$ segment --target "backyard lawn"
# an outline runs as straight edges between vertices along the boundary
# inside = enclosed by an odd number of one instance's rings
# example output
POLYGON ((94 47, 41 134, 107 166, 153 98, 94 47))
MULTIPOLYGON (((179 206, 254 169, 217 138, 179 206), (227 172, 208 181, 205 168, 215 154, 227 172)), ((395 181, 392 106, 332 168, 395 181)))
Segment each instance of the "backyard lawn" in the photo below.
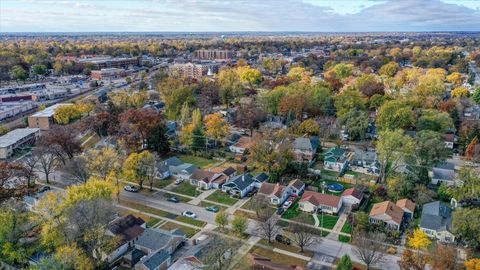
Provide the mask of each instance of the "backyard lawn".
POLYGON ((194 197, 197 196, 202 193, 201 191, 197 190, 197 187, 192 185, 187 181, 184 181, 173 189, 172 192, 183 194, 185 195, 194 197))
POLYGON ((228 194, 219 190, 216 190, 216 191, 206 198, 206 200, 212 201, 224 204, 231 205, 235 204, 238 200, 239 199, 233 198, 228 194))
POLYGON ((333 229, 333 228, 340 217, 336 216, 324 214, 323 215, 319 214, 317 216, 320 222, 319 227, 325 228, 328 229, 333 229), (323 217, 323 223, 322 222, 322 215, 323 217), (322 223, 323 225, 322 227, 322 223))
MULTIPOLYGON (((321 192, 322 190, 322 184, 324 181, 326 185, 333 184, 339 184, 343 185, 344 189, 346 189, 350 188, 354 186, 353 184, 336 181, 322 179, 322 180, 317 181, 312 185, 318 187, 318 192, 321 192)), ((326 188, 325 193, 328 194, 337 196, 341 196, 342 192, 332 192, 327 189, 326 188)))
POLYGON ((183 162, 192 164, 198 166, 196 167, 204 168, 208 168, 212 166, 214 164, 218 163, 219 161, 191 155, 180 155, 178 156, 183 162))

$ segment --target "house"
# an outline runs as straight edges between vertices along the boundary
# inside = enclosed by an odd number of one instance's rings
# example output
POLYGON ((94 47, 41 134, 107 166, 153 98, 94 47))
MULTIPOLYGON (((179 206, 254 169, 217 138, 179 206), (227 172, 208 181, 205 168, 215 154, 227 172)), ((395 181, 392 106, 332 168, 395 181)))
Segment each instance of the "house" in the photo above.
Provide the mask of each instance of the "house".
POLYGON ((298 196, 302 194, 305 188, 305 183, 302 181, 298 179, 293 179, 295 180, 290 181, 287 187, 288 187, 290 194, 295 194, 298 196))
POLYGON ((319 138, 315 136, 311 136, 313 137, 302 137, 296 138, 293 144, 294 148, 295 157, 298 162, 306 162, 310 163, 314 161, 316 153, 320 143, 319 138))
POLYGON ((363 192, 355 188, 350 188, 345 190, 344 190, 341 197, 342 201, 343 204, 352 207, 356 207, 360 204, 363 199, 363 192))
POLYGON ((258 189, 262 186, 261 185, 269 179, 269 175, 265 173, 261 172, 263 173, 261 173, 254 177, 254 187, 258 189))
POLYGON ((231 178, 237 174, 237 171, 232 167, 222 168, 224 167, 215 167, 208 170, 215 173, 215 175, 212 181, 211 187, 213 188, 220 189, 224 183, 225 183, 231 178))
POLYGON ((338 147, 334 147, 327 150, 324 155, 324 165, 326 169, 333 170, 339 172, 343 172, 346 168, 348 164, 348 160, 347 158, 346 151, 345 150, 338 147))
POLYGON ((449 162, 445 162, 445 163, 440 164, 432 168, 432 170, 430 173, 431 179, 432 177, 431 183, 435 185, 439 185, 443 183, 449 186, 452 186, 456 184, 457 176, 456 172, 455 171, 455 166, 454 164, 449 162))
POLYGON ((222 191, 226 192, 233 195, 237 195, 243 198, 246 194, 254 189, 256 184, 256 180, 251 174, 248 173, 235 176, 226 182, 222 187, 222 191))
POLYGON ((397 201, 396 204, 398 206, 404 211, 404 217, 406 221, 413 219, 415 210, 415 206, 416 206, 414 202, 408 199, 404 198, 397 201))
POLYGON ((457 137, 452 133, 447 133, 443 135, 444 142, 445 144, 445 148, 449 149, 453 149, 454 147, 454 145, 457 141, 457 137))
POLYGON ((404 212, 400 207, 393 203, 389 201, 385 201, 378 203, 374 204, 369 214, 369 219, 370 223, 384 226, 389 229, 399 231, 403 221, 404 212))
POLYGON ((299 209, 303 211, 312 213, 323 212, 331 214, 337 214, 340 209, 342 205, 342 201, 340 197, 328 194, 324 194, 316 192, 310 191, 305 191, 299 202, 299 209))
POLYGON ((296 265, 288 265, 278 264, 271 261, 271 259, 263 257, 254 253, 248 253, 248 258, 251 263, 251 269, 266 270, 304 270, 304 268, 300 266, 296 265))
POLYGON ((199 169, 198 168, 190 177, 190 182, 191 184, 199 187, 206 190, 211 188, 212 186, 212 182, 216 174, 213 172, 207 170, 199 169))
POLYGON ((135 242, 138 238, 144 231, 146 227, 146 224, 144 220, 138 217, 131 215, 126 216, 118 217, 108 224, 106 231, 106 234, 118 238, 117 246, 114 251, 107 255, 102 256, 104 260, 111 262, 115 260, 119 257, 124 254, 133 246, 135 242))
POLYGON ((170 270, 195 270, 204 268, 204 266, 200 259, 199 259, 195 256, 188 256, 178 260, 167 269, 170 270))
POLYGON ((181 165, 185 163, 178 158, 176 157, 171 157, 161 162, 157 162, 156 167, 156 177, 160 179, 165 179, 171 176, 171 170, 176 167, 181 165))
POLYGON ((253 142, 252 137, 243 136, 239 138, 237 142, 229 147, 230 151, 235 153, 242 154, 253 145, 253 142))
POLYGON ((186 235, 181 230, 177 229, 169 231, 156 228, 146 228, 144 231, 134 244, 134 248, 123 258, 131 261, 128 263, 135 265, 134 269, 149 270, 154 270, 167 269, 172 261, 171 255, 183 244, 186 239, 186 235), (139 257, 143 253, 143 257, 139 257))
POLYGON ((181 179, 189 179, 196 170, 197 172, 198 168, 197 166, 187 163, 183 163, 183 164, 176 166, 169 166, 169 168, 171 175, 181 179))
POLYGON ((357 148, 353 151, 353 156, 351 161, 349 164, 352 171, 369 174, 378 175, 380 171, 380 164, 377 158, 377 154, 374 149, 366 150, 367 151, 357 148))
POLYGON ((451 243, 455 241, 455 237, 452 233, 452 209, 447 205, 439 201, 435 201, 423 205, 419 228, 431 237, 436 239, 440 241, 440 242, 451 243))
POLYGON ((258 195, 264 196, 269 199, 270 203, 274 205, 280 205, 284 203, 290 195, 287 186, 281 185, 278 183, 275 184, 271 183, 265 183, 267 182, 263 183, 258 191, 258 195))

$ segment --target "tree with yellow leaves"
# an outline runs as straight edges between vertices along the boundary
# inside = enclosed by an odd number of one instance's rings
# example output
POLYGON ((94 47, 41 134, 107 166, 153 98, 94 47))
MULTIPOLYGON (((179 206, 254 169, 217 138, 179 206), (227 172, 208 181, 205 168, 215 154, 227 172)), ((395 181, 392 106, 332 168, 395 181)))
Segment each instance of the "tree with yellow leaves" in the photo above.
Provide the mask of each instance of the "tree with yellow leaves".
POLYGON ((244 83, 248 84, 251 89, 254 85, 258 85, 261 82, 262 78, 262 73, 257 69, 252 68, 249 66, 241 66, 237 68, 236 72, 237 72, 241 82, 244 83))
POLYGON ((462 84, 463 80, 463 79, 462 75, 458 72, 454 72, 452 73, 446 77, 446 80, 450 83, 454 83, 452 84, 458 85, 462 84))
POLYGON ((146 180, 149 182, 151 191, 153 188, 153 181, 155 174, 155 158, 153 154, 148 151, 144 151, 140 153, 131 153, 125 161, 123 165, 123 177, 128 181, 133 181, 140 185, 140 189, 143 188, 143 184, 146 180))
POLYGON ((90 258, 86 255, 84 251, 79 248, 75 243, 67 245, 60 246, 57 250, 54 256, 55 260, 72 269, 82 269, 86 270, 95 268, 93 263, 90 258))
POLYGON ((215 113, 213 114, 207 115, 204 120, 205 128, 205 133, 207 136, 212 138, 216 140, 221 140, 227 137, 229 133, 230 127, 228 123, 225 120, 220 113, 215 113))
POLYGON ((55 111, 53 117, 56 123, 62 125, 66 125, 75 120, 79 119, 82 115, 82 111, 75 105, 64 105, 66 106, 61 106, 55 109, 55 111))
POLYGON ((464 262, 464 267, 465 265, 466 270, 480 270, 480 258, 473 258, 464 262))
POLYGON ((312 72, 308 70, 302 67, 296 66, 297 67, 292 67, 287 74, 287 77, 292 80, 299 81, 308 85, 311 81, 312 72))
POLYGON ((427 234, 423 231, 421 229, 417 228, 418 229, 415 229, 413 233, 408 239, 408 245, 412 248, 416 249, 417 250, 426 249, 431 243, 431 241, 427 234))
POLYGON ((464 98, 468 97, 470 93, 469 92, 467 88, 463 87, 455 87, 451 92, 452 97, 457 98, 464 98))
POLYGON ((116 150, 112 148, 107 147, 98 150, 94 149, 90 150, 85 153, 85 157, 87 161, 87 168, 90 174, 97 176, 103 179, 105 179, 112 170, 116 172, 120 170, 121 163, 119 154, 116 150))

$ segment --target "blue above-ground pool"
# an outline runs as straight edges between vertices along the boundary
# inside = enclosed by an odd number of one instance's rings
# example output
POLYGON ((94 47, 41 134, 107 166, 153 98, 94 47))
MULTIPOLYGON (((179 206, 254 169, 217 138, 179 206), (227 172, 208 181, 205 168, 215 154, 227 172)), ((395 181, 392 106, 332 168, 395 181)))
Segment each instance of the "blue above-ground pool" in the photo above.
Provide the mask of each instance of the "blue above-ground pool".
POLYGON ((329 184, 328 186, 328 190, 331 192, 342 192, 344 190, 344 186, 342 184, 336 183, 332 183, 334 184, 329 184))

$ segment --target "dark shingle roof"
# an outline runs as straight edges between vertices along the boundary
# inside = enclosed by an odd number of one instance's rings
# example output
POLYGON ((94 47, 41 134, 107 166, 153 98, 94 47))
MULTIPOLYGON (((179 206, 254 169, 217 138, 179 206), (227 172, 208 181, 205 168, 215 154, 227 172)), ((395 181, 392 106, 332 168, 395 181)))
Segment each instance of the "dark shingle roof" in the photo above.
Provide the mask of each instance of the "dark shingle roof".
POLYGON ((264 182, 269 179, 269 176, 265 173, 261 172, 263 173, 261 173, 256 176, 255 175, 255 180, 261 183, 264 182))
POLYGON ((240 190, 244 190, 254 182, 254 179, 251 174, 242 174, 234 177, 229 181, 225 184, 225 186, 232 187, 236 187, 240 190))
POLYGON ((168 166, 178 166, 184 163, 184 162, 179 159, 179 158, 176 157, 172 157, 164 161, 164 164, 168 166))
POLYGON ((437 231, 450 230, 452 225, 451 213, 452 209, 445 204, 438 201, 433 202, 429 203, 423 205, 422 215, 421 216, 420 227, 437 231))
POLYGON ((167 251, 163 250, 160 250, 147 258, 144 262, 143 260, 143 264, 147 269, 154 270, 163 263, 170 257, 170 255, 167 251))
POLYGON ((313 136, 309 138, 307 137, 300 137, 295 139, 294 143, 294 147, 295 149, 304 150, 314 151, 318 146, 319 145, 319 141, 318 137, 314 136, 313 136))
POLYGON ((163 247, 170 241, 172 237, 170 233, 170 232, 154 228, 147 228, 135 243, 137 245, 141 247, 144 247, 153 250, 157 250, 163 247))

